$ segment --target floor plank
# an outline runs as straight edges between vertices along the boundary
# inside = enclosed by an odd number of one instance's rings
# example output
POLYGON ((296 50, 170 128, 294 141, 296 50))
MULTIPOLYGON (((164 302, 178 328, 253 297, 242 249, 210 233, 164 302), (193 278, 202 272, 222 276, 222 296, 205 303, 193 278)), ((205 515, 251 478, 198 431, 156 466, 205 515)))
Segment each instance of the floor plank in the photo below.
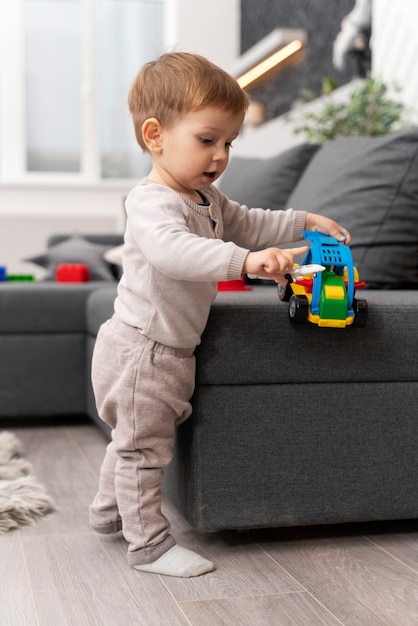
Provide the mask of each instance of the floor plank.
POLYGON ((377 533, 375 532, 365 536, 376 545, 418 572, 418 520, 410 520, 402 523, 396 522, 392 522, 382 525, 377 533))
POLYGON ((37 624, 37 620, 31 592, 30 582, 25 563, 20 532, 14 530, 0 536, 0 625, 11 626, 33 626, 37 624))
POLYGON ((48 516, 35 526, 26 528, 23 532, 30 535, 39 534, 54 534, 86 532, 89 528, 88 519, 88 508, 97 490, 98 478, 85 456, 69 434, 67 427, 60 426, 39 429, 35 428, 18 429, 14 432, 23 442, 25 449, 25 458, 31 462, 38 480, 46 487, 57 508, 56 512, 48 516))
POLYGON ((230 626, 234 624, 241 626, 341 626, 341 622, 334 617, 322 606, 306 593, 289 593, 283 594, 232 598, 200 602, 180 603, 192 626, 230 626))
POLYGON ((302 587, 279 565, 260 549, 249 534, 238 534, 234 532, 200 534, 193 530, 186 520, 181 516, 169 502, 165 502, 165 511, 173 526, 173 534, 179 544, 196 551, 213 561, 216 566, 216 570, 202 577, 183 580, 176 578, 164 577, 165 583, 177 601, 192 600, 207 600, 213 598, 225 598, 235 596, 275 594, 296 591, 303 591, 302 587))
POLYGON ((67 430, 72 438, 74 443, 85 457, 96 477, 96 481, 104 458, 106 447, 109 441, 98 429, 96 426, 85 424, 67 430))
POLYGON ((29 574, 32 582, 33 596, 41 626, 60 626, 75 625, 98 626, 157 625, 183 626, 188 623, 182 612, 162 583, 159 576, 140 573, 128 567, 126 561, 126 547, 122 539, 104 538, 93 535, 71 535, 34 537, 24 536, 23 541, 29 574), (49 565, 42 568, 42 575, 38 575, 41 563, 49 565))
POLYGON ((350 536, 321 536, 305 539, 269 542, 263 543, 263 549, 289 572, 316 598, 347 626, 409 626, 418 625, 418 574, 407 566, 370 542, 366 538, 356 535, 350 536))
POLYGON ((33 526, 0 535, 0 623, 9 626, 160 626, 294 626, 417 626, 418 619, 418 521, 263 530, 240 534, 232 532, 198 534, 171 504, 165 500, 162 507, 172 523, 172 532, 178 542, 212 559, 216 565, 215 572, 193 579, 179 579, 138 572, 126 565, 126 544, 121 533, 114 536, 98 536, 88 527, 88 507, 97 490, 98 474, 107 443, 106 438, 92 423, 52 423, 32 424, 10 429, 21 439, 38 478, 56 502, 60 510, 33 526))

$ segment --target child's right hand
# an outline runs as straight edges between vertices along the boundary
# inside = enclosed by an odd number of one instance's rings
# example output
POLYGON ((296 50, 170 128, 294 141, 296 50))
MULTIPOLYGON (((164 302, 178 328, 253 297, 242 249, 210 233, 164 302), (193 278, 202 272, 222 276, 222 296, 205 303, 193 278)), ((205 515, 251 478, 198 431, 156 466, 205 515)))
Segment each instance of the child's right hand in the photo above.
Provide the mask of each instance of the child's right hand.
POLYGON ((294 264, 294 257, 301 254, 305 254, 308 250, 308 246, 287 249, 269 248, 259 251, 253 252, 249 252, 246 258, 243 269, 245 273, 263 278, 271 279, 285 286, 287 282, 286 275, 290 273, 294 264))

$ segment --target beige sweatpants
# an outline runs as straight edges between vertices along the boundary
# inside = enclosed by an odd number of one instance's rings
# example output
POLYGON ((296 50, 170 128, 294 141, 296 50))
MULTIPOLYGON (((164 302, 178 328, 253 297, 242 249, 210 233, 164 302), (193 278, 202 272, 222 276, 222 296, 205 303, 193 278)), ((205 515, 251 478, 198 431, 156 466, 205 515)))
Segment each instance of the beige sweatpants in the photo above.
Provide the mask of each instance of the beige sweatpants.
POLYGON ((152 562, 174 545, 168 521, 161 511, 161 490, 164 469, 172 459, 175 427, 191 415, 190 399, 195 386, 195 359, 192 349, 177 349, 162 345, 146 337, 135 328, 127 325, 115 315, 102 325, 97 336, 92 362, 92 380, 99 417, 112 428, 112 440, 108 446, 101 470, 98 492, 90 508, 90 524, 103 532, 111 532, 121 527, 128 544, 128 561, 132 566, 152 562))

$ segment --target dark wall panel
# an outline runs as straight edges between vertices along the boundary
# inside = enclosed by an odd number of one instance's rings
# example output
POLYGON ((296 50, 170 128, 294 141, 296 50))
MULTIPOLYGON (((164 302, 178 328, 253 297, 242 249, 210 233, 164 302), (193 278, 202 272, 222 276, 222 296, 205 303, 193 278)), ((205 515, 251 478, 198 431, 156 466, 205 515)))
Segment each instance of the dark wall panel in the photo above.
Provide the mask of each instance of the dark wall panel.
POLYGON ((268 120, 290 109, 293 102, 299 98, 301 89, 309 89, 319 94, 322 81, 325 76, 334 76, 340 85, 345 83, 356 74, 355 61, 350 59, 344 72, 337 72, 332 64, 332 48, 333 42, 340 28, 341 20, 354 7, 354 0, 241 0, 241 28, 242 50, 244 52, 277 27, 302 28, 306 30, 308 35, 308 49, 301 64, 287 68, 274 78, 266 83, 254 88, 250 92, 254 99, 263 103, 268 120))

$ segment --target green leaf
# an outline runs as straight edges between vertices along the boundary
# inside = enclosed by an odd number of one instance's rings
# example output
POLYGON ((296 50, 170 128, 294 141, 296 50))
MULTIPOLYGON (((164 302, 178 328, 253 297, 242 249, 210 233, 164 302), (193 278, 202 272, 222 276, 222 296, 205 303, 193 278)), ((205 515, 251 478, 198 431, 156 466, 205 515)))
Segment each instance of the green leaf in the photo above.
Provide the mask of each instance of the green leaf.
MULTIPOLYGON (((296 123, 295 133, 305 132, 308 140, 322 143, 343 136, 374 136, 383 135, 397 130, 408 125, 405 118, 406 110, 405 105, 389 96, 389 86, 377 77, 368 77, 361 86, 353 90, 348 101, 344 103, 326 102, 321 110, 315 113, 309 112, 297 118, 293 116, 288 118, 289 122, 296 123)), ((329 95, 337 86, 336 80, 332 77, 324 77, 322 85, 322 95, 329 95)), ((312 92, 305 90, 305 100, 312 100, 312 92)), ((392 85, 392 91, 397 92, 401 91, 397 85, 392 85)))

